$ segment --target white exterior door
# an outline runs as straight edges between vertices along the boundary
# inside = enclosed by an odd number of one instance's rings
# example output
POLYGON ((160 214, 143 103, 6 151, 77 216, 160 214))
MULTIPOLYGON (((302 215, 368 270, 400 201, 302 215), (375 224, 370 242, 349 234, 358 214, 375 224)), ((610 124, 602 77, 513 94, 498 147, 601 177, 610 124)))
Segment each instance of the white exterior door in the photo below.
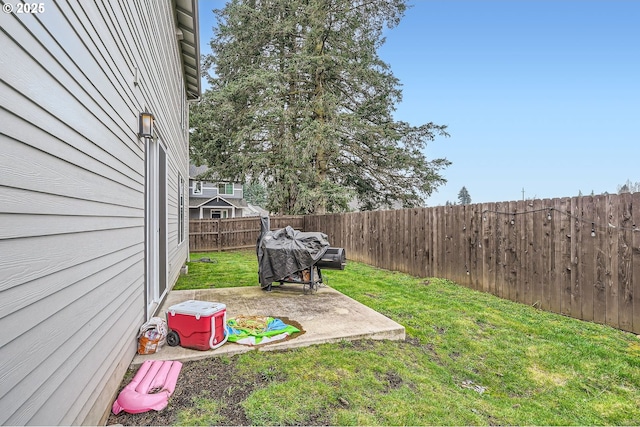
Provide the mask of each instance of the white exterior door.
POLYGON ((149 319, 153 315, 166 291, 167 284, 167 170, 166 151, 156 138, 147 140, 146 159, 147 176, 146 181, 146 298, 146 318, 149 319))

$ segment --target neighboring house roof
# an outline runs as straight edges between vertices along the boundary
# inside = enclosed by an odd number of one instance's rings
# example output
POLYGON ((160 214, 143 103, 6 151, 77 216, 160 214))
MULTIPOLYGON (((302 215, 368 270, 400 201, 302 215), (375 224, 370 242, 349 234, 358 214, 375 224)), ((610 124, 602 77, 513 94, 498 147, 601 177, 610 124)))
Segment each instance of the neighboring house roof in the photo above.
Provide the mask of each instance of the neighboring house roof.
POLYGON ((248 207, 248 203, 244 199, 240 198, 229 198, 217 196, 221 199, 224 200, 231 205, 232 205, 237 208, 246 208, 248 207))
POLYGON ((227 198, 220 196, 209 198, 189 198, 189 208, 199 208, 204 206, 209 207, 225 207, 232 206, 238 208, 247 208, 248 206, 247 202, 243 199, 233 198, 227 198))
POLYGON ((175 6, 177 21, 177 36, 180 44, 182 61, 184 71, 186 91, 188 100, 196 100, 200 98, 201 92, 200 58, 199 37, 199 22, 197 0, 175 0, 175 6))
POLYGON ((248 208, 247 212, 245 212, 244 216, 264 216, 264 215, 268 216, 269 212, 261 207, 256 205, 248 204, 248 208))
POLYGON ((205 204, 214 198, 191 198, 190 196, 189 201, 189 208, 197 208, 205 204))

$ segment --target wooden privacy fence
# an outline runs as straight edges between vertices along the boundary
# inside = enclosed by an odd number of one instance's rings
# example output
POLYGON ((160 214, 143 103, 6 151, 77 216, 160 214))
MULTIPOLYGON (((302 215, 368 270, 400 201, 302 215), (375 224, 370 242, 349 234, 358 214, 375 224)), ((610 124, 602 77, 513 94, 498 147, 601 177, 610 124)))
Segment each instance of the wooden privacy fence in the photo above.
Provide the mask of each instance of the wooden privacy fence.
MULTIPOLYGON (((247 217, 245 218, 217 219, 189 220, 189 247, 191 252, 202 252, 217 251, 250 248, 255 248, 260 229, 260 217, 247 217)), ((304 216, 279 216, 281 217, 270 217, 270 225, 271 229, 283 228, 289 225, 296 229, 302 229, 304 222, 304 216)))
POLYGON ((640 333, 640 193, 616 195, 608 195, 452 206, 308 216, 304 217, 303 230, 326 232, 332 246, 344 247, 348 258, 382 268, 399 271, 422 277, 443 277, 462 285, 507 299, 576 318, 609 325, 623 330, 640 333))

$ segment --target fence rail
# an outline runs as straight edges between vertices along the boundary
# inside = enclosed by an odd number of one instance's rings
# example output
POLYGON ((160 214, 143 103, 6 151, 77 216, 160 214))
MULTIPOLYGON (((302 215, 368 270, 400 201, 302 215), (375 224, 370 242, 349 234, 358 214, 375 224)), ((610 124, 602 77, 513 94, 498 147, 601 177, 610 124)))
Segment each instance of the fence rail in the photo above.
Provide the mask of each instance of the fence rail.
MULTIPOLYGON (((191 252, 202 252, 217 251, 250 248, 255 248, 258 235, 260 231, 260 221, 259 217, 249 217, 245 218, 217 219, 193 220, 189 220, 189 246, 191 252)), ((296 229, 302 229, 304 224, 304 216, 281 216, 279 217, 270 217, 271 229, 283 228, 289 225, 296 229)))
POLYGON ((500 297, 576 318, 609 325, 623 330, 640 333, 640 193, 593 196, 482 204, 447 206, 387 211, 359 212, 305 217, 303 229, 322 231, 328 234, 332 246, 344 247, 349 259, 422 277, 442 277, 471 288, 494 294, 500 297))

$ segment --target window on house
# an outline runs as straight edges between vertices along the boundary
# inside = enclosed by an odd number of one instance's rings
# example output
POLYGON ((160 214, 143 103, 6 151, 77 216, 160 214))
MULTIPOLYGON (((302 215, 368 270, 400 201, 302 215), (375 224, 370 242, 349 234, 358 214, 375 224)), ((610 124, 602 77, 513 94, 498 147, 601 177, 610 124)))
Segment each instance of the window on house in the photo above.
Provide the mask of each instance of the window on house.
POLYGON ((198 194, 202 194, 203 187, 202 186, 203 183, 200 181, 194 181, 193 186, 193 193, 194 195, 198 194))
POLYGON ((231 183, 219 183, 218 188, 218 194, 231 195, 233 195, 233 184, 231 183))
POLYGON ((185 191, 185 182, 182 176, 179 175, 178 200, 179 198, 178 209, 178 242, 181 243, 184 241, 185 229, 184 195, 185 191))
POLYGON ((211 213, 211 218, 214 219, 224 219, 228 218, 228 211, 226 210, 212 210, 211 213))

